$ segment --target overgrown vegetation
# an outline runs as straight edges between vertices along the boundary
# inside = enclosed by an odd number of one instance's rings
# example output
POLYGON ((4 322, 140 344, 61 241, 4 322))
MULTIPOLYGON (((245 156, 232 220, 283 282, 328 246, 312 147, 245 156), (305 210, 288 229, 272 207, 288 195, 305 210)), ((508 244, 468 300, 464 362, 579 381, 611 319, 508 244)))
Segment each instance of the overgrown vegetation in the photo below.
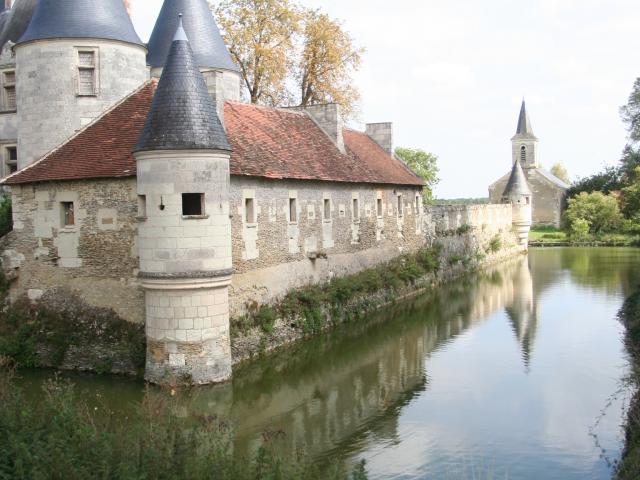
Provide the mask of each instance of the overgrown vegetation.
POLYGON ((110 373, 117 364, 117 371, 142 371, 144 367, 146 344, 143 325, 127 322, 108 309, 91 307, 71 292, 59 289, 47 293, 40 301, 33 303, 24 297, 7 308, 0 316, 0 355, 8 357, 23 367, 35 367, 39 366, 58 367, 62 365, 68 352, 72 349, 81 353, 83 364, 78 367, 100 373, 110 373))
POLYGON ((490 252, 495 253, 497 253, 502 247, 502 240, 500 236, 499 235, 495 235, 490 241, 488 248, 490 252))
POLYGON ((0 238, 13 230, 12 209, 11 195, 4 193, 0 195, 0 238))
POLYGON ((328 323, 339 320, 344 321, 360 318, 368 309, 367 301, 353 303, 357 299, 381 292, 392 294, 403 287, 414 284, 419 278, 435 273, 440 269, 441 257, 441 245, 419 250, 416 254, 404 255, 377 267, 352 275, 335 279, 327 283, 290 291, 275 307, 251 305, 245 318, 231 325, 235 335, 252 327, 258 327, 265 333, 272 333, 276 318, 281 318, 296 328, 300 329, 306 334, 317 333, 326 327, 328 323))
POLYGON ((357 465, 350 475, 340 463, 319 467, 301 454, 293 458, 282 458, 276 454, 273 442, 267 438, 252 459, 234 458, 232 444, 232 427, 213 416, 179 416, 180 392, 175 397, 164 392, 148 391, 139 409, 132 415, 126 417, 110 412, 106 405, 91 408, 76 397, 72 384, 57 380, 47 382, 43 388, 43 395, 36 401, 26 399, 20 388, 16 387, 11 369, 0 358, 0 479, 34 480, 103 478, 108 479, 214 479, 218 480, 301 479, 340 479, 365 480, 367 476, 363 462, 357 465))

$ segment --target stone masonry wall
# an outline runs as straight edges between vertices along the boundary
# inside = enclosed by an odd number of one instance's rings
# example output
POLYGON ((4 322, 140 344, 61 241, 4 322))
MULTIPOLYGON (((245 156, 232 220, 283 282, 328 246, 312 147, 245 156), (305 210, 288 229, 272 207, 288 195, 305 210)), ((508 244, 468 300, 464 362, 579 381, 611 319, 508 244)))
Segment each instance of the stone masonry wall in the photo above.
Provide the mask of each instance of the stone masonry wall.
POLYGON ((417 188, 395 188, 391 186, 374 186, 301 181, 256 179, 232 177, 231 190, 234 273, 230 296, 232 318, 243 314, 247 305, 269 303, 291 289, 328 280, 334 277, 354 273, 388 260, 404 252, 414 251, 425 244, 423 209, 421 198, 416 202, 417 188), (290 199, 294 199, 297 221, 290 221, 290 199), (252 204, 254 218, 247 218, 247 198, 252 204), (402 200, 402 215, 398 211, 398 195, 402 200), (356 199, 359 213, 353 212, 356 199))

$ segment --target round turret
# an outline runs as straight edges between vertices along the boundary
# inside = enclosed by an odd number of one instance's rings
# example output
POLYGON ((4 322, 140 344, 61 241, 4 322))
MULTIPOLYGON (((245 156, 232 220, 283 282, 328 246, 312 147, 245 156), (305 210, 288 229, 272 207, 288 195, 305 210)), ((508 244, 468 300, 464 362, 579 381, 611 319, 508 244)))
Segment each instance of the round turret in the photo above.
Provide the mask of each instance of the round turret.
POLYGON ((528 244, 528 236, 532 223, 532 194, 519 160, 515 160, 510 177, 502 197, 503 203, 511 203, 513 210, 513 224, 518 237, 519 244, 525 246, 528 244))
POLYGON ((18 167, 24 168, 58 146, 80 129, 141 85, 148 77, 145 47, 137 35, 121 0, 39 0, 28 27, 15 46, 18 132, 18 167))

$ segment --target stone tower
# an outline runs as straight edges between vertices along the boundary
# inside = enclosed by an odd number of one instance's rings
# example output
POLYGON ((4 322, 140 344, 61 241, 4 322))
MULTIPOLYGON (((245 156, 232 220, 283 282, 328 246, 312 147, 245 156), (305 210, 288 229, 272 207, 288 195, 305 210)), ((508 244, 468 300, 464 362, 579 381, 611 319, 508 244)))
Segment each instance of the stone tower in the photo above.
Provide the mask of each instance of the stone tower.
POLYGON ((203 75, 209 92, 217 106, 219 119, 223 120, 224 108, 224 101, 229 100, 239 101, 240 97, 240 89, 241 81, 239 69, 232 60, 210 9, 207 0, 164 0, 163 5, 148 44, 149 51, 147 61, 151 68, 151 76, 159 77, 165 64, 171 44, 171 38, 178 25, 178 15, 182 14, 184 29, 190 41, 196 63, 203 75))
POLYGON ((136 33, 122 0, 39 0, 28 27, 15 46, 16 66, 18 144, 18 168, 23 169, 60 144, 107 109, 137 88, 149 77, 146 62, 146 49, 136 33))
POLYGON ((538 138, 534 135, 524 99, 523 99, 519 116, 517 131, 514 137, 512 137, 512 162, 519 160, 523 168, 527 169, 539 167, 538 154, 538 138))
POLYGON ((174 36, 146 123, 135 149, 140 223, 139 232, 140 280, 145 292, 147 348, 146 380, 161 384, 174 377, 197 385, 225 381, 231 377, 228 288, 232 271, 230 210, 229 206, 230 174, 229 168, 230 146, 203 78, 199 70, 185 31, 180 23, 174 36))
POLYGON ((513 224, 517 234, 519 244, 523 246, 528 246, 528 236, 532 223, 532 193, 528 184, 519 159, 516 158, 506 187, 502 196, 502 202, 511 204, 513 208, 513 224))

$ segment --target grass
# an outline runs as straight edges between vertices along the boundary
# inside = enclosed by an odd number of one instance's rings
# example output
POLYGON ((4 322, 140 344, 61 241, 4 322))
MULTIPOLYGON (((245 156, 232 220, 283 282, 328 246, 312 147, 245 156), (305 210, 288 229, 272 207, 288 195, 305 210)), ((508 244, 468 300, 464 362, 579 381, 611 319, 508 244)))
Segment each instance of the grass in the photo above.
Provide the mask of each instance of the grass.
MULTIPOLYGON (((543 244, 547 243, 551 244, 561 242, 565 242, 572 243, 571 238, 563 231, 551 226, 533 226, 529 234, 529 241, 543 244)), ((640 236, 636 234, 626 233, 609 233, 596 236, 591 236, 587 241, 587 243, 596 245, 600 244, 605 245, 630 246, 636 246, 640 245, 640 236)))
POLYGON ((128 480, 157 479, 212 479, 221 480, 296 479, 365 480, 367 476, 363 462, 348 474, 341 463, 336 462, 320 469, 301 453, 290 458, 283 458, 275 453, 274 440, 264 439, 253 458, 236 458, 233 453, 233 430, 229 424, 213 416, 185 416, 180 402, 181 392, 148 391, 140 407, 131 415, 124 417, 110 412, 107 406, 90 408, 76 397, 72 384, 56 380, 45 383, 40 399, 27 401, 21 389, 15 385, 13 372, 6 360, 0 359, 0 474, 0 479, 30 480, 103 478, 128 480))

